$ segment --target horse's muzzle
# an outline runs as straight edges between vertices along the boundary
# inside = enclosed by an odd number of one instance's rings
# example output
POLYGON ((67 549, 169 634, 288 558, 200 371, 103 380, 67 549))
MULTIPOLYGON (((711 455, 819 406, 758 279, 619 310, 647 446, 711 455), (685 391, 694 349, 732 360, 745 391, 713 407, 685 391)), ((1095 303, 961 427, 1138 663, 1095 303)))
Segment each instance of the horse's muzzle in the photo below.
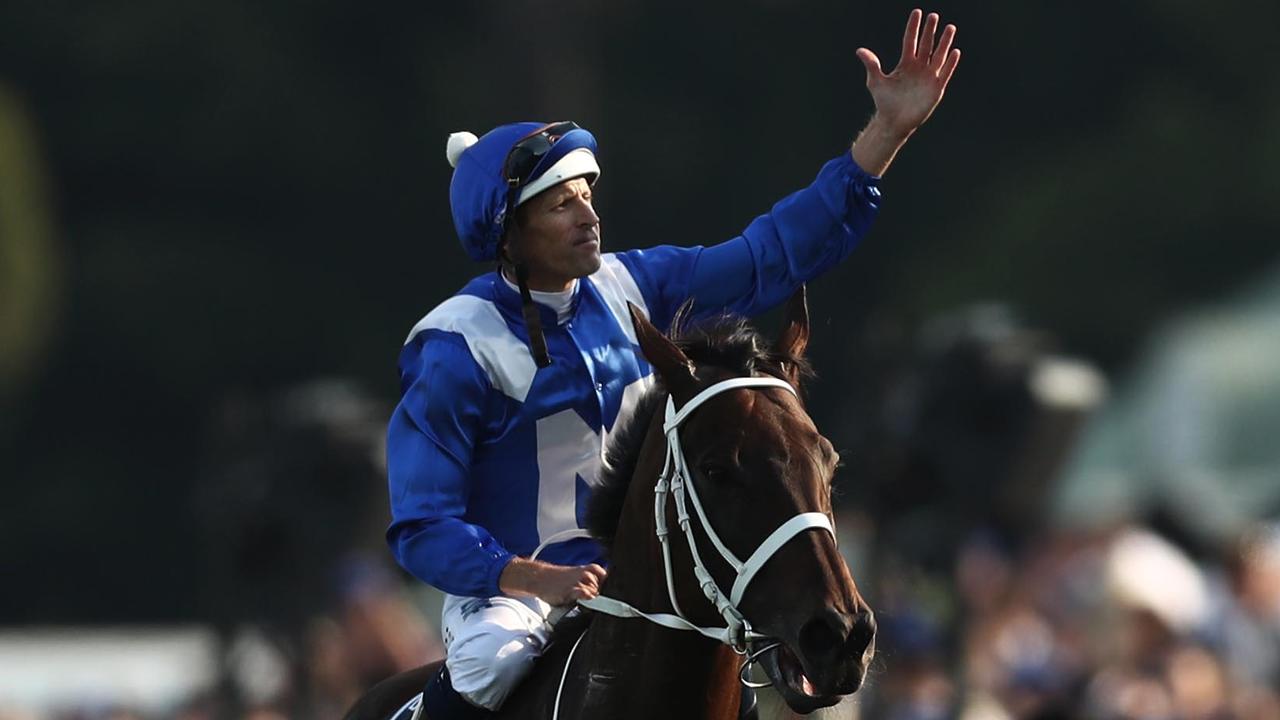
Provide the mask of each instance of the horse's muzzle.
POLYGON ((865 606, 853 614, 839 612, 829 607, 820 611, 800 628, 798 642, 799 655, 807 676, 819 693, 844 695, 854 692, 860 687, 870 655, 874 653, 874 642, 876 627, 874 616, 865 606))
POLYGON ((835 704, 844 696, 856 692, 861 686, 868 666, 874 653, 875 619, 870 610, 863 605, 856 614, 841 613, 829 607, 821 610, 801 627, 796 644, 792 647, 785 644, 762 659, 762 666, 775 687, 794 712, 806 713, 835 704))

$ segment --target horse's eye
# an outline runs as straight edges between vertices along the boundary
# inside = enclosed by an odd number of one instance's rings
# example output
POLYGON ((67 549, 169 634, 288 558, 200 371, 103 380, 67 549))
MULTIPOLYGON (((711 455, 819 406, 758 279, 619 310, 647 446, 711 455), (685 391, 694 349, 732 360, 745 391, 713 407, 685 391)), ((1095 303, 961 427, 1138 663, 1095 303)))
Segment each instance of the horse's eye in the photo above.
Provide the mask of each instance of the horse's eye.
MULTIPOLYGON (((829 478, 827 482, 829 498, 833 503, 843 496, 844 484, 843 479, 840 473, 836 472, 829 478)), ((837 469, 843 466, 837 465, 837 469)))
POLYGON ((705 465, 700 468, 701 472, 708 482, 715 484, 722 483, 728 479, 728 474, 721 466, 705 465))

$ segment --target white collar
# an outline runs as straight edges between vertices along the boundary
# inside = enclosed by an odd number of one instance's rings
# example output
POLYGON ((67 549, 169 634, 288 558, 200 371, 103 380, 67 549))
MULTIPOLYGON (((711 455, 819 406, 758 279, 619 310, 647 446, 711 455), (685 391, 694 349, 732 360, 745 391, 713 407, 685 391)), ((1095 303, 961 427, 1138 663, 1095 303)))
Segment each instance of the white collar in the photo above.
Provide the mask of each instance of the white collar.
MULTIPOLYGON (((551 292, 530 290, 530 295, 534 301, 551 309, 556 313, 557 324, 563 324, 569 319, 572 313, 574 299, 579 287, 579 280, 575 279, 571 287, 563 291, 555 291, 551 292)), ((498 271, 506 285, 518 293, 520 288, 507 277, 505 272, 498 271)))

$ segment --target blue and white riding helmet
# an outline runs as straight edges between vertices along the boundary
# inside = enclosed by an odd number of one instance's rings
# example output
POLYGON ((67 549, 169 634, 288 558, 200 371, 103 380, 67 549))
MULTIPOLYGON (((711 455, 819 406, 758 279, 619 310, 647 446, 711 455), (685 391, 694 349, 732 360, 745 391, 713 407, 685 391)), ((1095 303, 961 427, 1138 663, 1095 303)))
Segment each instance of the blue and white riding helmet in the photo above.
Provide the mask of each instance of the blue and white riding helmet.
MULTIPOLYGON (((450 188, 450 203, 456 230, 465 251, 476 261, 496 260, 507 211, 508 183, 504 173, 504 165, 514 146, 552 126, 538 122, 520 122, 497 127, 479 138, 468 132, 454 132, 447 142, 446 155, 454 170, 450 188)), ((597 148, 595 137, 587 130, 575 126, 562 135, 551 138, 550 145, 521 184, 515 205, 519 206, 541 192, 559 183, 583 176, 593 185, 601 173, 595 156, 597 148)))

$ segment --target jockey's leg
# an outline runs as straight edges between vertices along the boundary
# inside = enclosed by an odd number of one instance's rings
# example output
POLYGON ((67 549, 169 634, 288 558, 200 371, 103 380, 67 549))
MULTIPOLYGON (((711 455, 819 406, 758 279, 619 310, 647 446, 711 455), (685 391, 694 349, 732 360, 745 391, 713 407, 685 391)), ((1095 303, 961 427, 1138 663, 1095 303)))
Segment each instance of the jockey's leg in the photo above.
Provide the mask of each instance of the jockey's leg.
POLYGON ((442 665, 440 669, 427 683, 424 689, 420 713, 414 715, 414 720, 422 718, 429 720, 481 720, 492 715, 491 711, 475 706, 462 697, 452 686, 447 667, 442 665))
MULTIPOLYGON (((442 626, 447 654, 448 687, 470 705, 492 711, 497 710, 532 668, 550 638, 551 626, 547 620, 551 607, 536 598, 471 598, 447 596, 444 605, 442 626)), ((435 720, 428 706, 427 717, 435 720)))

